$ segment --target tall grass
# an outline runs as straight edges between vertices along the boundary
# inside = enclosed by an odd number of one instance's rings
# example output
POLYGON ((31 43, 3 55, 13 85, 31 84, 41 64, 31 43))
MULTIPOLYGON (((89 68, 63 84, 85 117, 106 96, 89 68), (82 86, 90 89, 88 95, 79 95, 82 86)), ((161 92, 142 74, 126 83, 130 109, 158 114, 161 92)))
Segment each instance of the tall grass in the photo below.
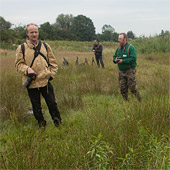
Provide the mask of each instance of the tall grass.
POLYGON ((135 40, 133 43, 136 47, 140 53, 150 54, 153 53, 161 53, 170 52, 170 35, 169 33, 162 36, 148 37, 141 37, 135 40))
POLYGON ((27 104, 28 106, 28 97, 25 90, 24 89, 21 84, 21 80, 15 72, 13 72, 9 67, 8 72, 3 71, 1 72, 2 76, 0 80, 1 88, 1 100, 0 104, 1 108, 1 114, 0 116, 1 120, 11 120, 15 123, 22 120, 25 116, 25 112, 27 108, 28 110, 27 104))
POLYGON ((152 102, 147 106, 141 106, 138 104, 139 107, 133 108, 134 104, 130 103, 128 107, 124 102, 123 106, 119 107, 118 98, 109 97, 107 96, 94 97, 86 98, 84 102, 88 107, 84 108, 84 111, 74 111, 69 120, 64 122, 63 126, 59 129, 56 129, 52 126, 48 126, 45 132, 41 133, 37 131, 35 125, 30 123, 7 131, 1 137, 1 142, 3 150, 1 152, 3 156, 1 162, 3 166, 2 168, 11 169, 65 169, 69 168, 74 169, 88 169, 100 164, 95 164, 97 161, 93 154, 90 159, 88 153, 93 147, 91 140, 93 141, 93 136, 98 136, 98 134, 102 134, 101 142, 104 144, 96 143, 96 152, 103 151, 100 156, 103 157, 107 157, 107 159, 101 158, 102 162, 99 161, 101 165, 108 168, 125 169, 144 169, 148 168, 153 169, 169 168, 169 139, 167 131, 168 122, 165 118, 170 112, 167 110, 168 104, 157 100, 156 104, 162 105, 160 109, 155 110, 155 112, 163 111, 158 115, 152 115, 152 109, 149 113, 147 108, 153 107, 152 102), (164 126, 152 126, 156 123, 159 123, 158 117, 160 121, 163 121, 164 126), (108 144, 110 146, 107 154, 107 149, 106 149, 108 144), (148 122, 153 124, 148 126, 148 122), (114 153, 109 156, 109 152, 114 153), (163 105, 167 105, 164 109, 163 105))
MULTIPOLYGON (((0 159, 1 169, 135 169, 170 169, 170 163, 169 157, 170 151, 169 145, 170 139, 170 128, 169 115, 170 111, 169 102, 169 66, 166 61, 168 60, 168 53, 142 54, 138 55, 137 83, 143 99, 141 104, 129 93, 130 102, 124 102, 119 92, 118 79, 118 71, 117 66, 112 64, 112 56, 107 49, 104 57, 105 69, 97 68, 97 66, 86 65, 78 66, 71 64, 67 67, 63 67, 60 63, 58 72, 52 83, 54 87, 57 102, 64 122, 60 128, 55 128, 49 115, 44 100, 42 100, 44 115, 47 120, 47 127, 45 131, 38 131, 36 122, 32 114, 28 117, 25 113, 30 105, 26 90, 21 84, 21 76, 16 73, 15 68, 2 66, 1 75, 1 132, 0 139, 1 147, 0 152, 1 156, 0 159)), ((6 54, 12 62, 12 56, 15 56, 15 52, 6 54)), ((59 64, 62 58, 58 58, 59 64)), ((111 50, 108 44, 108 49, 111 50)), ((55 44, 56 42, 50 42, 55 44)))

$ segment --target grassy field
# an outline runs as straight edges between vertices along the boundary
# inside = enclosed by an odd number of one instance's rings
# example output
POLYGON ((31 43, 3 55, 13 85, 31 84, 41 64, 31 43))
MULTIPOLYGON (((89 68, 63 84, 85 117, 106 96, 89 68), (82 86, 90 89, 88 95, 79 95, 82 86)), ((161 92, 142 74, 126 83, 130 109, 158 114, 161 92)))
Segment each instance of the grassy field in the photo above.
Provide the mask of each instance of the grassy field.
POLYGON ((55 78, 52 82, 55 90, 56 100, 62 116, 63 122, 61 128, 55 128, 51 119, 46 104, 42 98, 42 108, 47 124, 46 130, 42 132, 38 130, 36 122, 32 114, 27 114, 31 106, 26 90, 21 83, 21 77, 16 71, 14 66, 15 54, 15 50, 0 50, 1 76, 0 80, 1 90, 1 103, 0 126, 1 130, 0 141, 1 148, 0 149, 0 163, 1 169, 130 169, 163 169, 165 170, 170 169, 170 149, 169 145, 170 141, 170 115, 169 82, 170 78, 169 61, 169 47, 165 39, 144 39, 132 42, 137 48, 138 53, 137 84, 144 102, 140 103, 129 93, 130 98, 130 102, 124 102, 119 92, 118 79, 118 66, 113 64, 112 60, 117 44, 109 42, 103 42, 104 52, 103 57, 105 69, 99 68, 95 65, 91 66, 91 62, 93 54, 91 50, 92 43, 88 42, 66 42, 62 41, 48 42, 51 46, 57 58, 59 69, 55 78), (75 65, 77 55, 79 58, 79 63, 83 63, 87 57, 89 65, 75 65), (63 67, 63 56, 70 62, 69 66, 63 67), (149 48, 160 49, 149 52, 149 48), (163 48, 162 43, 164 43, 165 49, 163 48))

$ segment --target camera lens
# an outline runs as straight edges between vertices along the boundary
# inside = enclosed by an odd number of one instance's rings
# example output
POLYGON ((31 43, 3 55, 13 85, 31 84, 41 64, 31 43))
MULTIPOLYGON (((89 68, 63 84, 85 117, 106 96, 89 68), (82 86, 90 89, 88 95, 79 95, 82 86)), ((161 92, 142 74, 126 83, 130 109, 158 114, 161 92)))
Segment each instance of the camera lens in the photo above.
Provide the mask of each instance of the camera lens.
POLYGON ((32 81, 32 78, 30 77, 29 76, 27 80, 24 84, 24 86, 28 88, 30 85, 32 81))

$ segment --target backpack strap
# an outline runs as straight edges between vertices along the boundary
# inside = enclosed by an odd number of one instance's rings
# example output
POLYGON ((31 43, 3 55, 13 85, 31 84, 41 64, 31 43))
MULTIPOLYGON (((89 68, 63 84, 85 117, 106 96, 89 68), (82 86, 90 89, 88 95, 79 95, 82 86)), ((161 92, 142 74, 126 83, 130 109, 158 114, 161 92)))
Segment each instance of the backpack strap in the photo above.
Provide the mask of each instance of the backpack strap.
MULTIPOLYGON (((45 59, 49 66, 49 63, 47 59, 45 56, 43 56, 45 55, 40 52, 41 46, 42 43, 44 43, 43 44, 46 49, 47 52, 47 46, 45 42, 42 42, 41 44, 41 41, 39 41, 39 43, 37 47, 36 48, 32 48, 35 50, 34 55, 34 57, 30 66, 31 68, 33 64, 35 59, 39 54, 45 59)), ((25 43, 21 44, 21 48, 24 60, 25 60, 25 45, 24 44, 25 43)))
POLYGON ((24 60, 25 60, 25 48, 24 44, 25 43, 21 44, 21 48, 24 60))
MULTIPOLYGON (((21 48, 23 56, 25 56, 25 47, 24 42, 22 45, 21 43, 21 48)), ((44 46, 46 49, 47 52, 47 46, 45 42, 42 42, 44 46)))
MULTIPOLYGON (((132 45, 131 43, 128 47, 127 51, 128 59, 130 57, 129 54, 130 45, 131 47, 132 45)), ((129 64, 129 68, 131 68, 131 64, 129 64)))
POLYGON ((34 57, 30 66, 31 68, 34 62, 36 57, 39 55, 41 47, 41 42, 40 40, 36 48, 34 46, 33 48, 35 52, 34 53, 34 57))
MULTIPOLYGON (((48 62, 47 57, 43 56, 45 55, 43 54, 39 51, 39 53, 46 61, 49 66, 49 60, 48 62)), ((48 52, 46 43, 44 42, 42 42, 44 46, 45 47, 47 52, 48 52)))
POLYGON ((44 46, 46 49, 46 51, 48 51, 47 48, 47 46, 45 42, 42 42, 44 46))
POLYGON ((128 47, 127 51, 128 57, 129 59, 129 49, 132 44, 131 43, 128 47))

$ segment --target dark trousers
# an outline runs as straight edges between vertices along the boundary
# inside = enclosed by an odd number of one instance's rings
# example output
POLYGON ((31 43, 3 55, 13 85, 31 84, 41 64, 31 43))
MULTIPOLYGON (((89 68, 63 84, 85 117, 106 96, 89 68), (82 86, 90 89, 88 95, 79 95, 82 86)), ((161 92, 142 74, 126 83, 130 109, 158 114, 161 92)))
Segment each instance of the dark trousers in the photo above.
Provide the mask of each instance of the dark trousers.
POLYGON ((136 68, 131 68, 131 69, 124 71, 120 71, 119 69, 119 83, 120 91, 124 99, 124 100, 128 100, 128 89, 130 89, 131 93, 135 95, 141 103, 141 97, 139 92, 136 86, 136 68))
POLYGON ((39 123, 44 121, 44 118, 42 113, 41 102, 40 95, 41 93, 45 100, 49 110, 49 112, 53 120, 56 120, 61 121, 61 119, 60 114, 58 109, 57 104, 55 101, 55 97, 53 87, 49 81, 48 84, 48 85, 44 87, 30 89, 26 89, 28 90, 28 94, 31 102, 32 103, 33 113, 35 117, 38 122, 39 123))
POLYGON ((98 67, 100 67, 100 64, 102 65, 102 68, 104 68, 104 62, 103 64, 102 56, 95 56, 98 67), (100 63, 99 62, 100 60, 100 63))

